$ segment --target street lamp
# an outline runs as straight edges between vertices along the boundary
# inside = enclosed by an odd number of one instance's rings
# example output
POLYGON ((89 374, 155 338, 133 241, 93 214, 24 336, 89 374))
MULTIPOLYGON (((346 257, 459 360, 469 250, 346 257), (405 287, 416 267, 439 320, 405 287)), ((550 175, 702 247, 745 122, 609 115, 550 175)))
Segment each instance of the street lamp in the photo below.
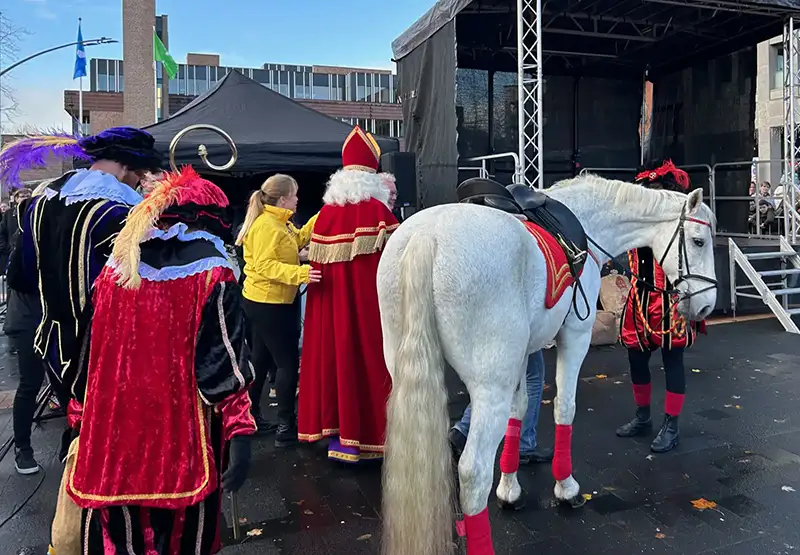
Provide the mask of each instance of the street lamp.
MULTIPOLYGON (((61 45, 44 50, 31 55, 19 61, 0 71, 0 77, 11 70, 30 60, 45 54, 65 48, 81 44, 77 41, 61 45)), ((102 37, 98 39, 84 40, 83 43, 84 46, 91 46, 117 43, 118 41, 110 38, 102 37)))

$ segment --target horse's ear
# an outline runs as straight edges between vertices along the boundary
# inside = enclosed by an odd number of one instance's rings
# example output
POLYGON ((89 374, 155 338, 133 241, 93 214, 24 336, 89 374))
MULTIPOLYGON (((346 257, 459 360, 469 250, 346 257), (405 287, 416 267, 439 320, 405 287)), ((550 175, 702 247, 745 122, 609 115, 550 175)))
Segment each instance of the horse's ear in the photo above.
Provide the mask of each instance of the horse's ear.
POLYGON ((701 188, 697 188, 688 195, 687 206, 687 215, 694 215, 702 204, 703 200, 703 192, 701 188))

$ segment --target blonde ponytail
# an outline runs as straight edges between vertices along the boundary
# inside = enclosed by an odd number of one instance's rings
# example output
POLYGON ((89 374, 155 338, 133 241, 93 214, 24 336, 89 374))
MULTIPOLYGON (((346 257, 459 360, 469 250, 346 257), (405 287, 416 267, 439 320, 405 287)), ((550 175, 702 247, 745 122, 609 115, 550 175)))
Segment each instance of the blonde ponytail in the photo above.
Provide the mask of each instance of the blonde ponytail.
POLYGON ((298 185, 295 179, 290 176, 283 174, 276 174, 271 176, 261 185, 260 189, 254 192, 251 196, 249 201, 245 219, 235 242, 236 246, 241 246, 255 220, 262 214, 265 205, 270 205, 275 206, 280 198, 290 196, 297 190, 298 185))

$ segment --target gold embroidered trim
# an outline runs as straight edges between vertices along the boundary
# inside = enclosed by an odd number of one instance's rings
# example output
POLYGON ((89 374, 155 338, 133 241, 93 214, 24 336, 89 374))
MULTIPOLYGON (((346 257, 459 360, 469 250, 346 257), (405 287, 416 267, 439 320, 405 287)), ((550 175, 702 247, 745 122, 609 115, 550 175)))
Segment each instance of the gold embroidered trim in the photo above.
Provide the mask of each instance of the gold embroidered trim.
POLYGON ((355 164, 351 164, 353 165, 348 165, 343 167, 344 170, 351 170, 362 171, 370 173, 377 173, 377 171, 373 168, 366 166, 355 164))
POLYGON ((376 227, 366 228, 357 228, 353 234, 342 234, 334 236, 324 236, 317 234, 312 234, 308 257, 311 262, 322 264, 327 264, 352 261, 357 256, 372 254, 382 250, 392 231, 396 229, 399 224, 388 225, 382 224, 376 227))
POLYGON ((357 455, 347 454, 339 452, 333 451, 329 451, 328 456, 329 458, 346 462, 358 462, 362 460, 372 460, 384 458, 382 453, 364 453, 357 455))
MULTIPOLYGON (((341 445, 349 447, 354 447, 366 452, 371 452, 381 454, 384 450, 384 445, 372 445, 362 444, 356 440, 342 439, 340 436, 339 441, 341 445)), ((339 429, 323 429, 321 433, 315 434, 298 434, 298 440, 305 442, 315 442, 330 437, 339 435, 340 431, 339 429)), ((361 458, 365 458, 363 454, 361 458)))
MULTIPOLYGON (((113 496, 107 496, 84 493, 76 489, 74 483, 74 477, 79 459, 79 448, 76 449, 75 462, 71 470, 69 480, 70 488, 75 496, 88 501, 97 501, 110 503, 165 499, 180 499, 194 496, 201 492, 208 484, 210 477, 210 467, 206 434, 206 425, 201 397, 197 394, 196 401, 196 416, 199 427, 204 476, 200 485, 194 490, 187 492, 170 493, 132 494, 113 496)), ((87 395, 84 411, 90 399, 87 395)))

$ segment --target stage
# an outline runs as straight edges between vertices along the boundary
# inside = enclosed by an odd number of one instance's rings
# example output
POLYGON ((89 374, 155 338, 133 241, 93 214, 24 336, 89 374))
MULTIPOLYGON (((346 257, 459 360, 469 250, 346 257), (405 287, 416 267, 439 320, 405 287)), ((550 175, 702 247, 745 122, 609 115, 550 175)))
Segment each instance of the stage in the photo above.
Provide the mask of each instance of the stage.
MULTIPOLYGON (((551 505, 553 483, 548 466, 522 467, 519 477, 529 501, 527 508, 515 514, 503 513, 489 500, 497 554, 593 555, 599 553, 694 555, 790 554, 800 548, 800 420, 796 408, 800 398, 800 343, 773 319, 712 326, 687 355, 687 399, 682 422, 682 445, 668 455, 650 456, 648 441, 617 439, 613 430, 630 417, 633 407, 623 348, 593 348, 583 366, 573 444, 575 473, 584 493, 593 495, 583 509, 574 511, 551 505), (691 503, 703 499, 717 504, 713 509, 697 510, 691 503)), ((247 519, 243 529, 252 533, 242 544, 226 547, 221 553, 262 555, 379 554, 380 524, 380 467, 354 468, 328 462, 323 449, 308 447, 278 453, 268 438, 255 441, 251 478, 240 495, 241 515, 247 519)), ((62 421, 52 421, 32 433, 38 459, 48 470, 40 487, 23 510, 0 529, 2 555, 45 554, 61 467, 54 459, 62 421)), ((0 463, 0 522, 37 487, 43 475, 22 477, 15 474, 11 455, 0 463)), ((11 430, 10 391, 17 386, 3 337, 0 352, 5 362, 0 370, 0 442, 11 430)), ((539 428, 540 444, 549 445, 553 437, 552 405, 555 350, 546 351, 548 385, 539 428)), ((450 375, 451 417, 457 418, 469 399, 457 379, 450 375)), ((663 404, 663 376, 657 356, 652 362, 656 415, 663 404)), ((230 541, 230 529, 222 532, 230 541)))

